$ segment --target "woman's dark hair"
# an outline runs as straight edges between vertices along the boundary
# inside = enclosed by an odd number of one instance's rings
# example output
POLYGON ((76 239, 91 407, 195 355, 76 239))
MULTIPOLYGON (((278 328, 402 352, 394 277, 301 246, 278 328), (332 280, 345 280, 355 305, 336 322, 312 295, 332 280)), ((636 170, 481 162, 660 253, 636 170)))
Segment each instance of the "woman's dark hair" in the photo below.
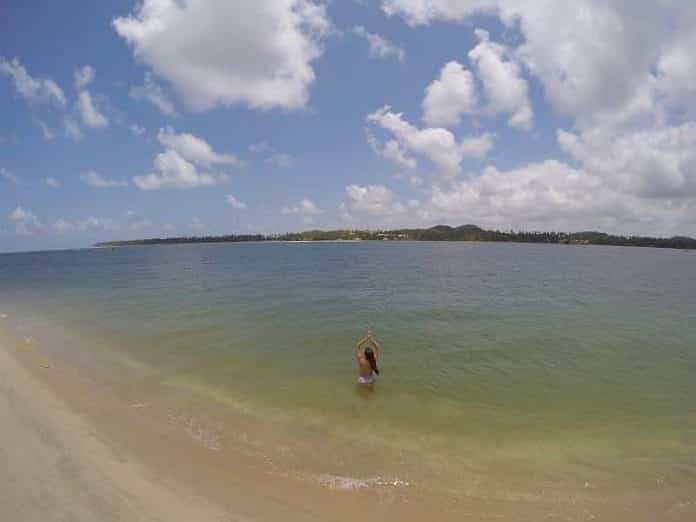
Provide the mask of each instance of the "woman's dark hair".
POLYGON ((371 347, 366 347, 364 351, 365 358, 367 359, 373 371, 378 375, 380 375, 380 372, 377 366, 374 353, 371 347))

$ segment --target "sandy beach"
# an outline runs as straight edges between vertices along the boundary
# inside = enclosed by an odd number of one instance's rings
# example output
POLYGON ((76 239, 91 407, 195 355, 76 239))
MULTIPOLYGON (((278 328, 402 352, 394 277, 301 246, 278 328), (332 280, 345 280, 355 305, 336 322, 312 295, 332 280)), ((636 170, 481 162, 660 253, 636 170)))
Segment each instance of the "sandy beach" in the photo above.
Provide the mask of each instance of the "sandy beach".
MULTIPOLYGON (((436 509, 431 499, 401 498, 344 484, 341 477, 332 477, 335 487, 270 472, 258 459, 229 450, 222 452, 189 426, 185 428, 131 396, 128 389, 119 389, 102 380, 92 381, 69 366, 48 357, 34 345, 36 341, 0 331, 0 491, 0 520, 16 522, 85 521, 275 521, 312 522, 327 520, 352 521, 365 509, 363 520, 421 520, 436 509)), ((454 520, 453 514, 443 512, 441 520, 454 520)))
MULTIPOLYGON (((74 521, 171 521, 198 520, 203 521, 226 520, 224 511, 181 487, 165 483, 132 458, 126 455, 52 393, 47 386, 35 377, 12 354, 23 347, 16 340, 4 335, 0 341, 0 457, 2 463, 0 475, 0 520, 21 522, 69 520, 74 521)), ((52 372, 52 365, 35 354, 24 359, 31 360, 37 369, 52 372)))

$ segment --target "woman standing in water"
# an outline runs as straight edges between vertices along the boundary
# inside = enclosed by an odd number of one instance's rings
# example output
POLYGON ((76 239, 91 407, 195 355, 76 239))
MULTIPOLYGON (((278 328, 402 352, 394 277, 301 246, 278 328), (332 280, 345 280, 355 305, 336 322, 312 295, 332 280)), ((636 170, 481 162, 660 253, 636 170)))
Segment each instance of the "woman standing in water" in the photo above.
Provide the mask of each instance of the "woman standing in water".
POLYGON ((379 370, 377 366, 377 360, 380 354, 380 345, 373 337, 369 329, 367 335, 356 343, 355 355, 359 370, 358 384, 372 384, 375 380, 374 374, 379 375, 379 370), (374 350, 369 346, 362 348, 368 341, 374 346, 374 350))

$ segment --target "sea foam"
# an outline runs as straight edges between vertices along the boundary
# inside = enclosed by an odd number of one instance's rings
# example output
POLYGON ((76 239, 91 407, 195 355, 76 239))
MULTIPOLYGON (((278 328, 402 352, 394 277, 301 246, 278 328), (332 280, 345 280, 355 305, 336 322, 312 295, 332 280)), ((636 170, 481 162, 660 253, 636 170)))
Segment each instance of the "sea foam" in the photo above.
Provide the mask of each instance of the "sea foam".
POLYGON ((347 477, 329 474, 323 474, 319 476, 319 482, 326 487, 330 489, 345 490, 352 490, 363 489, 371 487, 406 487, 411 486, 409 482, 396 478, 387 478, 379 476, 367 479, 360 479, 351 477, 347 477))

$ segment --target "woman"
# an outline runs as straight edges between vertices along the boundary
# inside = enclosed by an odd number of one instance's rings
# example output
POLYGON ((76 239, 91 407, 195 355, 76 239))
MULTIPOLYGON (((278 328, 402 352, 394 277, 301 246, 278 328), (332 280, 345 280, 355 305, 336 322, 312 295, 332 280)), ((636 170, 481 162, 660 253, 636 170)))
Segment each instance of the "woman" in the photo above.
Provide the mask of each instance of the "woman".
POLYGON ((358 365, 359 371, 358 383, 367 385, 373 383, 375 379, 374 374, 379 375, 379 370, 377 366, 377 360, 379 357, 381 347, 379 343, 373 338, 372 333, 368 331, 367 335, 357 342, 355 352, 356 360, 358 365), (369 342, 374 346, 374 352, 372 347, 368 346, 363 349, 363 346, 369 342))

